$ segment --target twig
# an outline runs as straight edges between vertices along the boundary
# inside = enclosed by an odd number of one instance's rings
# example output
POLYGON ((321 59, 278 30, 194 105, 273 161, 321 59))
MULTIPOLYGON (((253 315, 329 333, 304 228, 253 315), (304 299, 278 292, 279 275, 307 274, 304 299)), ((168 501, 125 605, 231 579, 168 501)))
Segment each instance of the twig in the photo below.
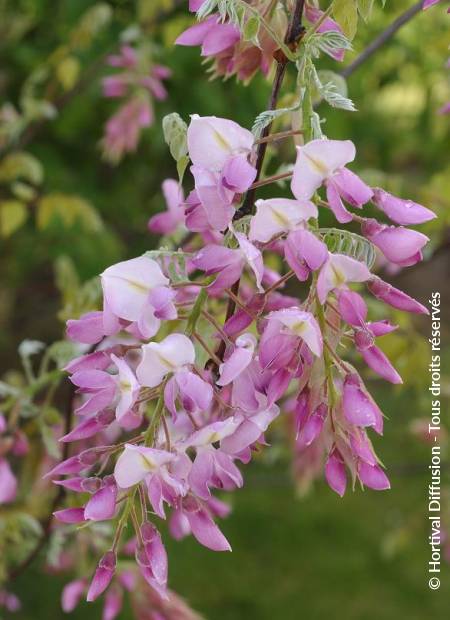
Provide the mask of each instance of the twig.
POLYGON ((343 77, 347 78, 362 64, 369 58, 382 46, 391 38, 392 38, 399 29, 413 18, 418 13, 422 11, 423 0, 420 0, 401 15, 389 26, 377 37, 374 40, 352 63, 343 69, 340 73, 343 77))

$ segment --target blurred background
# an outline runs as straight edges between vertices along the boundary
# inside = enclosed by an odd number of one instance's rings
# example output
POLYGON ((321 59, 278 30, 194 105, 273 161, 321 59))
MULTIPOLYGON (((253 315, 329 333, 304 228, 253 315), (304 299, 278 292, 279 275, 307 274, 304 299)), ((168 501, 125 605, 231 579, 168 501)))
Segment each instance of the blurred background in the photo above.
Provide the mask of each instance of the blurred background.
MULTIPOLYGON (((266 108, 270 85, 258 76, 247 86, 233 82, 208 81, 197 48, 173 47, 174 38, 193 21, 184 2, 148 0, 97 3, 86 0, 0 0, 0 377, 11 379, 19 363, 17 348, 24 337, 50 343, 62 337, 65 319, 91 308, 97 295, 93 278, 111 263, 141 254, 159 243, 147 230, 148 217, 164 208, 160 182, 177 174, 163 137, 160 124, 164 115, 176 110, 186 121, 191 113, 229 117, 250 128, 256 115, 266 108), (101 142, 105 125, 118 106, 116 101, 102 97, 101 78, 112 73, 105 56, 118 51, 121 39, 133 42, 138 37, 154 61, 169 66, 173 76, 166 81, 167 99, 154 103, 154 125, 143 132, 137 150, 113 165, 102 156, 101 142)), ((213 554, 189 539, 178 544, 167 537, 172 586, 197 610, 211 620, 324 618, 330 616, 361 620, 446 618, 450 596, 450 570, 444 565, 441 590, 432 593, 428 588, 427 565, 429 554, 426 510, 429 448, 418 436, 419 421, 429 415, 428 373, 430 320, 395 315, 401 330, 385 339, 384 348, 404 378, 406 387, 386 387, 373 379, 369 384, 387 418, 384 438, 375 445, 391 477, 392 491, 385 493, 355 491, 339 499, 320 480, 306 495, 299 492, 292 474, 288 451, 270 450, 245 472, 246 488, 234 494, 233 513, 222 526, 235 551, 231 554, 213 554)), ((358 108, 357 114, 323 109, 328 137, 354 140, 358 154, 355 168, 367 181, 424 204, 438 213, 440 218, 420 228, 432 238, 424 263, 400 273, 382 275, 427 305, 431 291, 441 291, 445 342, 450 343, 450 204, 449 117, 438 113, 450 98, 448 59, 448 15, 440 5, 414 18, 348 79, 348 92, 358 108)), ((14 585, 24 604, 17 620, 66 617, 58 604, 63 578, 38 573, 36 564, 14 585)), ((361 24, 347 63, 413 2, 397 0, 382 10, 377 1, 371 20, 361 24)), ((72 618, 100 618, 99 606, 82 604, 72 618)), ((320 68, 338 70, 334 61, 324 59, 320 68)), ((449 372, 443 379, 444 395, 449 396, 449 372)), ((450 499, 445 497, 447 522, 450 529, 450 499)), ((448 482, 448 458, 444 455, 444 472, 448 482)), ((448 347, 444 352, 446 368, 450 357, 448 347)))

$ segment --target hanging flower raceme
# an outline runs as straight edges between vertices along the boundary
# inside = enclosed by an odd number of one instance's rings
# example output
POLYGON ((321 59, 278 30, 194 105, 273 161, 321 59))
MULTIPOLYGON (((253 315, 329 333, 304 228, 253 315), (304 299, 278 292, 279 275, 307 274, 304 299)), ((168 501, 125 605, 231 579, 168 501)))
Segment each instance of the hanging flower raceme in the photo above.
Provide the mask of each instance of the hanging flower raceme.
POLYGON ((107 61, 110 66, 122 69, 121 72, 104 78, 102 83, 104 96, 108 98, 124 99, 123 103, 118 110, 106 123, 102 146, 105 157, 114 164, 120 161, 125 154, 136 150, 140 137, 142 129, 153 124, 154 120, 153 105, 153 99, 160 100, 166 99, 167 93, 162 81, 169 78, 171 73, 167 67, 160 65, 152 65, 150 69, 142 70, 143 65, 148 67, 148 58, 145 63, 141 57, 148 53, 143 49, 137 49, 128 45, 123 45, 119 54, 109 56, 107 61))
MULTIPOLYGON (((291 183, 293 198, 276 197, 256 200, 251 215, 243 221, 239 210, 249 189, 254 190, 256 151, 254 135, 231 120, 193 115, 186 136, 194 187, 185 199, 180 182, 169 179, 162 184, 168 210, 150 218, 149 230, 178 238, 185 225, 190 240, 174 251, 166 249, 113 265, 101 273, 103 307, 68 323, 67 332, 72 340, 94 348, 65 366, 77 391, 74 409, 80 420, 60 441, 73 443, 74 453, 46 474, 77 497, 54 515, 68 525, 109 521, 115 534, 107 541, 90 583, 84 578, 72 583, 65 592, 63 606, 71 609, 85 592, 89 601, 106 592, 107 604, 114 610, 120 608, 124 586, 122 559, 126 549, 135 556, 135 573, 158 601, 170 600, 168 560, 157 519, 168 519, 170 534, 177 540, 191 534, 200 544, 214 551, 229 551, 232 547, 215 520, 226 517, 229 509, 215 493, 236 491, 245 483, 240 467, 268 445, 272 425, 287 417, 294 451, 294 470, 301 492, 320 474, 340 497, 356 482, 377 491, 391 486, 368 435, 383 432, 383 414, 371 396, 356 365, 363 359, 369 371, 392 383, 401 383, 400 376, 377 342, 396 328, 386 320, 370 320, 368 307, 359 291, 364 285, 377 300, 398 309, 419 314, 427 311, 424 306, 371 272, 376 247, 403 268, 420 260, 427 237, 407 227, 431 220, 435 215, 426 207, 369 186, 345 166, 356 158, 353 142, 317 139, 298 147, 291 183), (320 228, 323 208, 332 210, 339 224, 360 223, 364 238, 349 231, 320 228), (357 214, 370 200, 393 225, 357 214), (127 522, 135 533, 121 546, 127 522), (325 200, 317 194, 325 186, 325 200)), ((234 26, 213 16, 189 32, 189 37, 200 36, 205 49, 234 40, 234 26)), ((322 19, 307 5, 311 21, 322 19)), ((197 11, 201 3, 191 2, 197 11)))

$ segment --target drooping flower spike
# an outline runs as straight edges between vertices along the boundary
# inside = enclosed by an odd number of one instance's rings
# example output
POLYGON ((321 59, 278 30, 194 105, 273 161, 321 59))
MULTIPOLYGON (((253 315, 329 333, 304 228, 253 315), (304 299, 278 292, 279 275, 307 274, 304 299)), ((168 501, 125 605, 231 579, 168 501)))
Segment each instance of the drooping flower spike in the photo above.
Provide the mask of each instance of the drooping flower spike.
MULTIPOLYGON (((192 535, 200 544, 214 551, 231 551, 231 544, 216 523, 231 510, 216 494, 233 492, 244 485, 243 467, 275 437, 271 430, 276 424, 288 430, 298 488, 303 493, 315 478, 322 477, 341 498, 356 483, 378 491, 391 486, 370 440, 371 433, 383 434, 383 414, 365 385, 367 371, 395 384, 401 377, 376 342, 396 328, 387 320, 371 320, 361 291, 366 286, 376 300, 407 312, 426 313, 426 307, 372 273, 375 245, 388 260, 403 268, 419 261, 428 237, 407 227, 430 221, 435 215, 424 206, 371 187, 347 167, 357 156, 352 140, 312 139, 305 127, 279 133, 276 140, 302 134, 292 168, 291 197, 280 197, 274 192, 254 201, 262 173, 261 156, 271 135, 254 134, 230 119, 193 114, 184 136, 190 162, 182 184, 170 178, 162 184, 167 210, 150 218, 149 229, 181 245, 109 266, 101 275, 103 306, 68 322, 67 335, 85 351, 65 367, 76 390, 74 407, 80 418, 60 442, 74 444, 72 453, 46 475, 77 498, 55 512, 56 518, 70 527, 108 521, 114 533, 102 542, 104 554, 93 571, 91 583, 84 577, 69 584, 63 598, 64 609, 71 610, 87 590, 88 601, 106 593, 105 608, 112 618, 121 609, 123 589, 134 590, 122 573, 121 555, 134 556, 132 576, 145 586, 157 609, 170 609, 169 562, 157 520, 167 519, 169 532, 176 540, 192 535), (324 208, 332 211, 340 230, 322 229, 324 208), (381 221, 365 216, 369 201, 380 211, 381 221), (360 224, 364 239, 341 225, 360 224)), ((303 44, 301 37, 286 48, 287 16, 276 3, 247 2, 256 11, 267 9, 265 28, 245 42, 237 25, 226 16, 211 15, 179 36, 179 45, 198 45, 213 64, 213 74, 249 79, 259 68, 266 74, 276 58, 279 66, 303 44)), ((111 130, 112 148, 121 153, 136 145, 140 127, 151 122, 151 108, 132 98, 124 116, 111 130)), ((138 75, 137 50, 126 46, 110 62, 124 71, 105 80, 105 93, 111 97, 126 97, 129 75, 138 75)), ((339 25, 314 4, 305 3, 305 15, 315 40, 345 42, 339 25)), ((140 76, 139 86, 156 98, 164 98, 164 69, 155 67, 152 75, 140 76)), ((5 501, 15 500, 15 477, 4 455, 0 460, 6 482, 0 489, 5 501)), ((189 0, 190 11, 208 10, 203 0, 189 0)), ((344 47, 325 48, 336 60, 342 60, 344 47)), ((315 122, 315 135, 321 135, 319 122, 315 122)))

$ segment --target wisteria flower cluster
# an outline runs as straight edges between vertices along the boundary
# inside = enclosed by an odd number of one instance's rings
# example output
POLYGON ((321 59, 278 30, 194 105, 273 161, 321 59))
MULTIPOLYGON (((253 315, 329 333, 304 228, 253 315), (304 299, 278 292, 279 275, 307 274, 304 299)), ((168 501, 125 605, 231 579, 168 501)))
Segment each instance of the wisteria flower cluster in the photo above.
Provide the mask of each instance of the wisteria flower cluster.
POLYGON ((355 236, 363 247, 377 246, 388 260, 403 267, 418 262, 428 238, 408 226, 428 221, 435 216, 429 209, 366 184, 346 166, 356 158, 352 141, 317 139, 298 147, 291 183, 292 198, 277 197, 256 201, 254 215, 239 219, 239 204, 255 180, 255 140, 251 133, 231 120, 193 115, 186 135, 194 187, 185 199, 176 180, 165 181, 168 211, 151 219, 150 227, 167 235, 180 228, 198 236, 181 250, 156 252, 110 266, 101 276, 104 309, 68 322, 68 337, 91 348, 65 368, 78 392, 77 426, 61 440, 83 447, 48 473, 52 479, 80 495, 80 502, 55 513, 60 522, 72 524, 112 520, 116 525, 112 545, 100 561, 91 584, 76 582, 65 594, 66 607, 87 588, 87 598, 92 601, 105 591, 116 573, 123 582, 117 558, 125 525, 131 521, 135 534, 125 545, 133 550, 141 576, 163 600, 167 595, 168 562, 157 521, 168 518, 170 533, 177 539, 192 534, 199 543, 217 552, 232 549, 216 522, 230 511, 214 491, 231 491, 244 485, 239 463, 247 464, 267 442, 266 433, 280 415, 292 416, 297 466, 305 475, 320 466, 330 487, 341 496, 357 482, 376 491, 389 488, 389 482, 370 441, 369 432, 383 433, 383 416, 355 367, 341 357, 341 343, 353 347, 372 371, 391 384, 402 380, 376 341, 396 328, 386 320, 370 321, 365 300, 353 286, 365 285, 373 296, 395 308, 414 313, 427 312, 421 304, 371 273, 371 263, 346 251, 329 251, 329 232, 319 227, 320 210, 330 209, 339 224, 358 221, 365 239, 355 236), (280 292, 289 279, 309 283, 309 292, 302 300, 280 292), (393 225, 359 215, 370 201, 393 225), (266 267, 271 254, 280 258, 280 274, 266 267), (126 437, 119 440, 118 428, 126 437))
MULTIPOLYGON (((225 19, 218 13, 211 14, 182 33, 175 42, 180 46, 201 46, 201 55, 210 61, 210 71, 213 77, 230 77, 234 75, 240 80, 247 82, 259 71, 267 77, 275 61, 276 53, 285 34, 288 22, 285 11, 279 11, 278 2, 263 0, 249 0, 244 11, 246 23, 250 22, 249 30, 255 25, 255 14, 264 21, 257 34, 249 32, 247 37, 243 37, 239 28, 232 21, 225 19)), ((342 29, 329 15, 312 4, 305 3, 305 19, 316 28, 317 32, 337 32, 342 34, 342 29)), ((200 16, 208 4, 207 0, 189 0, 189 9, 193 12, 198 12, 200 16)), ((343 61, 345 49, 335 49, 328 52, 335 60, 343 61)))
MULTIPOLYGON (((161 187, 168 207, 148 220, 149 231, 164 236, 164 247, 108 267, 101 275, 102 307, 67 322, 67 338, 77 344, 78 355, 65 366, 71 382, 75 423, 58 437, 65 450, 63 460, 47 464, 45 477, 58 486, 67 503, 53 512, 61 524, 59 546, 47 570, 76 573, 62 593, 62 610, 70 613, 83 597, 92 602, 105 593, 103 619, 115 620, 127 593, 137 620, 195 620, 199 618, 168 587, 169 563, 160 526, 167 520, 169 534, 176 540, 192 535, 200 545, 216 552, 232 549, 218 522, 231 512, 225 495, 243 486, 242 468, 269 446, 273 429, 282 419, 289 430, 296 479, 301 489, 320 476, 339 497, 358 485, 380 491, 390 488, 390 481, 372 445, 371 434, 383 434, 383 414, 363 382, 364 372, 396 385, 403 381, 377 340, 397 329, 386 318, 372 317, 363 291, 392 308, 417 314, 428 313, 422 304, 376 275, 375 256, 399 270, 421 262, 428 237, 412 228, 436 217, 428 208, 369 185, 351 169, 357 152, 352 140, 332 140, 322 134, 323 121, 311 103, 318 90, 331 105, 353 111, 353 104, 330 85, 321 83, 314 62, 322 52, 341 62, 350 46, 340 27, 318 3, 286 2, 282 8, 271 0, 240 2, 190 0, 189 7, 201 20, 178 37, 178 45, 201 46, 214 75, 248 80, 257 72, 275 75, 269 109, 259 116, 252 132, 230 119, 192 114, 188 125, 178 116, 173 135, 163 133, 177 162, 178 180, 166 178, 161 187), (264 150, 280 140, 294 140, 293 158, 283 174, 264 178, 264 150), (297 70, 297 103, 288 109, 276 108, 286 66, 291 61, 297 70), (271 135, 273 119, 290 114, 292 128, 271 135), (255 194, 262 184, 273 187, 264 200, 255 194), (289 195, 274 183, 290 178, 289 195), (334 217, 336 228, 323 226, 334 217), (97 567, 88 566, 93 554, 97 567), (190 161, 188 181, 183 178, 190 161)), ((166 67, 151 64, 136 46, 125 45, 107 63, 121 71, 103 80, 104 96, 121 99, 121 107, 107 124, 102 148, 113 163, 137 147, 141 129, 153 123, 152 99, 166 98, 163 82, 171 74, 166 67)), ((13 502, 18 484, 9 460, 25 454, 28 447, 19 427, 0 416, 0 505, 13 502)), ((1 590, 0 604, 11 610, 19 605, 13 594, 1 590)))
POLYGON ((147 50, 134 47, 130 45, 122 45, 119 53, 107 57, 107 64, 122 71, 104 78, 102 84, 104 96, 108 98, 116 98, 124 101, 115 113, 106 123, 102 145, 104 156, 113 163, 118 162, 125 154, 136 150, 142 129, 152 125, 154 121, 153 100, 164 100, 168 96, 163 81, 170 77, 171 72, 168 67, 151 63, 147 50))

